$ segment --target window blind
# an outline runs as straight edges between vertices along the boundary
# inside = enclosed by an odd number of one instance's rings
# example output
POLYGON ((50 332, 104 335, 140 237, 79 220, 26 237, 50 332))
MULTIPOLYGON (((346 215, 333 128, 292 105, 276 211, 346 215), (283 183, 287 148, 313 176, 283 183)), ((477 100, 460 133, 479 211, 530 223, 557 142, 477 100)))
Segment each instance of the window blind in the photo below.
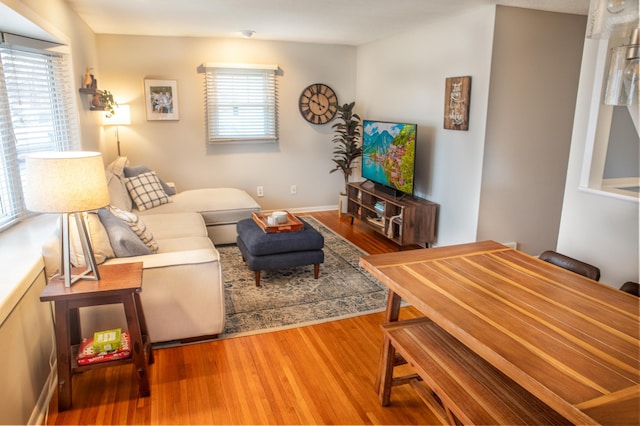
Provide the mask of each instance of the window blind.
POLYGON ((207 131, 209 143, 248 141, 255 142, 277 141, 277 83, 276 74, 277 66, 269 65, 238 65, 216 64, 206 63, 205 68, 205 84, 207 131))
POLYGON ((62 151, 80 148, 77 117, 73 112, 73 87, 67 55, 12 45, 0 42, 0 156, 0 230, 12 224, 27 213, 23 200, 22 172, 25 165, 25 156, 30 153, 45 151, 62 151))

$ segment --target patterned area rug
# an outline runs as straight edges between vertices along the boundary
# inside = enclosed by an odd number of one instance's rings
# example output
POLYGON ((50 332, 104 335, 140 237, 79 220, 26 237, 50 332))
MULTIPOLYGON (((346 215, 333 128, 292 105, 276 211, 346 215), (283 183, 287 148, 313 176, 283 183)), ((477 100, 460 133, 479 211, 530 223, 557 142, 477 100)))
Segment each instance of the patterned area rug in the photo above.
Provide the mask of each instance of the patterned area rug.
POLYGON ((254 272, 249 270, 243 261, 239 249, 234 245, 218 247, 223 267, 223 278, 225 289, 226 325, 221 338, 260 333, 330 321, 384 310, 386 302, 387 288, 370 275, 359 266, 359 257, 367 254, 326 227, 312 217, 301 217, 322 234, 325 240, 325 261, 320 267, 320 275, 316 281, 313 277, 313 265, 262 272, 261 287, 255 287, 254 272))

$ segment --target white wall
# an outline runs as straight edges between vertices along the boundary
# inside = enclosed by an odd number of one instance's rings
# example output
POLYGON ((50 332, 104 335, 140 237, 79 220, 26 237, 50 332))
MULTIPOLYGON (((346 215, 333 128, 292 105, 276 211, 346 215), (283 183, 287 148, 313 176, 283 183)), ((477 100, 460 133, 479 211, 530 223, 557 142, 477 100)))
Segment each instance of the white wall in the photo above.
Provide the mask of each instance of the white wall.
POLYGON ((581 73, 565 190, 563 207, 558 239, 558 250, 568 255, 598 266, 602 271, 601 282, 617 287, 628 281, 639 282, 639 206, 637 200, 625 200, 594 192, 588 192, 579 189, 585 151, 588 124, 592 118, 590 109, 593 102, 599 104, 599 90, 594 91, 594 87, 603 83, 596 78, 598 40, 585 40, 581 73))
MULTIPOLYGON (((98 87, 111 91, 119 103, 130 104, 133 125, 120 128, 121 151, 134 164, 145 164, 154 169, 163 179, 175 182, 180 190, 202 187, 234 187, 244 189, 258 201, 264 209, 337 206, 342 179, 339 173, 329 174, 333 149, 331 124, 313 125, 304 120, 298 110, 298 98, 305 87, 316 82, 328 84, 336 93, 341 104, 355 100, 355 77, 356 47, 238 39, 221 39, 178 37, 151 37, 98 35, 99 64, 98 87), (197 72, 201 63, 210 62, 277 64, 283 73, 279 78, 279 142, 275 144, 207 145, 205 140, 204 107, 204 75, 197 72), (179 97, 180 121, 145 121, 143 82, 145 78, 177 79, 179 97), (264 186, 264 198, 256 198, 257 185, 264 186), (297 195, 289 195, 290 185, 297 185, 297 195)), ((115 136, 113 127, 105 127, 101 140, 101 149, 108 162, 116 156, 115 136)), ((82 108, 88 109, 88 98, 82 108)))
POLYGON ((518 249, 532 255, 538 255, 546 249, 556 249, 564 191, 586 23, 586 16, 575 15, 497 6, 487 127, 477 240, 492 240, 518 243, 518 249))
POLYGON ((439 246, 475 241, 477 228, 489 86, 495 10, 495 6, 483 6, 468 10, 463 10, 448 19, 426 24, 418 29, 362 46, 358 48, 356 108, 363 118, 418 123, 418 138, 416 150, 416 167, 415 194, 440 204, 437 242, 439 246), (472 82, 468 132, 443 129, 445 78, 468 75, 472 77, 472 82))

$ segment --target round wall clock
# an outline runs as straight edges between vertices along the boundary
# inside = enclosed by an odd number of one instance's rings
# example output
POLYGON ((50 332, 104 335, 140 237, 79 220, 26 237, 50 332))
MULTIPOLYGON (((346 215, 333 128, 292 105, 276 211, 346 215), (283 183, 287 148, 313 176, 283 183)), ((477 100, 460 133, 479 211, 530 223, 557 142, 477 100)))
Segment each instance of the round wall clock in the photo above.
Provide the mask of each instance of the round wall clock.
POLYGON ((299 98, 299 109, 302 116, 309 122, 313 124, 325 124, 334 118, 337 112, 338 102, 336 94, 329 86, 320 83, 316 83, 305 88, 299 98))

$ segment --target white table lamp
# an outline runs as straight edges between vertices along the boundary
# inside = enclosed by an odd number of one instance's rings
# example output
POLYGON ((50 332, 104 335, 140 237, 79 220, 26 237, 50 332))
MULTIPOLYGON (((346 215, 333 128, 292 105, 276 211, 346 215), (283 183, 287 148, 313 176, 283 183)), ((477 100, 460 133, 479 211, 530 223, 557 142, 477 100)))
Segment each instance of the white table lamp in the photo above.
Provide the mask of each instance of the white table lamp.
POLYGON ((65 279, 65 286, 69 287, 79 279, 99 280, 99 274, 82 212, 98 209, 109 204, 109 196, 102 157, 99 152, 73 151, 66 152, 51 152, 30 154, 26 158, 26 177, 25 202, 28 210, 49 213, 61 213, 61 250, 60 279, 65 279), (74 215, 88 269, 78 275, 71 276, 69 229, 69 217, 72 213, 74 215))

